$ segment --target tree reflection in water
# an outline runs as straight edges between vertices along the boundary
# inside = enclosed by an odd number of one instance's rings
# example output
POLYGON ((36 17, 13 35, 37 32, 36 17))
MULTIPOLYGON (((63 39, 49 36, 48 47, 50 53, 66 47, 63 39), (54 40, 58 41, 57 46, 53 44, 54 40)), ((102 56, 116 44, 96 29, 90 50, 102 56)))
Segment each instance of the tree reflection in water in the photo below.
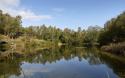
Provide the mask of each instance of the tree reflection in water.
POLYGON ((49 63, 50 64, 55 64, 59 61, 63 59, 63 60, 68 61, 72 60, 70 59, 78 58, 79 62, 82 62, 87 61, 88 64, 92 66, 96 66, 103 65, 103 64, 107 66, 115 72, 113 73, 120 77, 121 76, 124 74, 120 74, 125 72, 125 62, 121 62, 121 61, 106 55, 102 54, 95 48, 89 48, 91 49, 74 47, 62 46, 64 47, 56 48, 56 47, 49 49, 45 49, 38 52, 39 54, 33 56, 29 58, 28 57, 24 58, 16 59, 16 58, 12 60, 8 60, 1 62, 0 63, 0 78, 7 78, 16 76, 16 77, 20 76, 21 77, 25 77, 26 72, 25 74, 22 69, 22 65, 25 61, 25 63, 36 64, 40 64, 45 65, 49 63))

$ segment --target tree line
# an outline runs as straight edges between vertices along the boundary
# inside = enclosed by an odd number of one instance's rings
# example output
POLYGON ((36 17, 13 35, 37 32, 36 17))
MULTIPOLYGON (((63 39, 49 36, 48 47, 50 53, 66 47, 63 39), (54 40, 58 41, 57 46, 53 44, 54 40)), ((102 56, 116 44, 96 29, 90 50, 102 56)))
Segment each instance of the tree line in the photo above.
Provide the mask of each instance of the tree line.
POLYGON ((11 38, 17 38, 21 36, 26 36, 35 37, 35 38, 48 41, 59 42, 72 45, 81 45, 85 46, 100 45, 100 46, 107 45, 111 43, 125 42, 125 12, 122 13, 115 18, 113 18, 105 23, 103 28, 100 27, 102 26, 89 26, 87 30, 83 29, 80 27, 76 30, 77 31, 66 28, 64 29, 57 28, 54 26, 47 26, 43 24, 44 25, 38 26, 32 26, 26 27, 22 26, 21 16, 12 17, 12 16, 6 13, 3 13, 1 9, 0 12, 0 34, 8 36, 11 38))

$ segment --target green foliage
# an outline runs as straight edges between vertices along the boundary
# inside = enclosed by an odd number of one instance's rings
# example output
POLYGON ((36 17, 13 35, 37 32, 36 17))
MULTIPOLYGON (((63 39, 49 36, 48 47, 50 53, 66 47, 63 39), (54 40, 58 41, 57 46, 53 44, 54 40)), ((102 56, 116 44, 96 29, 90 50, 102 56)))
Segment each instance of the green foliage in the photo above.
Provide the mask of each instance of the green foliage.
POLYGON ((98 38, 101 28, 99 26, 95 26, 95 27, 90 26, 86 32, 83 40, 85 46, 86 45, 92 45, 90 46, 94 45, 97 45, 98 38))
POLYGON ((3 12, 1 10, 0 12, 0 34, 2 34, 10 37, 11 38, 16 38, 23 35, 29 37, 29 38, 32 37, 42 40, 50 41, 56 43, 60 43, 77 46, 79 45, 83 45, 83 43, 88 43, 92 44, 96 42, 97 42, 98 32, 98 28, 96 27, 92 27, 88 28, 88 30, 87 31, 83 30, 79 27, 78 27, 77 31, 76 31, 66 28, 64 30, 57 28, 54 26, 48 26, 44 25, 38 26, 33 26, 25 27, 25 28, 21 26, 21 17, 19 16, 13 17, 8 14, 1 13, 3 12))
POLYGON ((99 38, 99 40, 98 40, 101 45, 105 45, 111 43, 116 43, 121 42, 125 40, 125 12, 124 12, 118 16, 116 17, 118 18, 114 18, 107 22, 104 27, 103 31, 101 31, 99 38))
POLYGON ((13 17, 6 13, 5 15, 1 10, 0 12, 0 34, 2 34, 12 37, 16 37, 20 35, 21 29, 21 17, 19 16, 13 17))
POLYGON ((107 22, 104 26, 104 28, 100 28, 99 26, 91 26, 86 30, 81 29, 83 28, 78 27, 77 31, 66 28, 64 30, 57 28, 55 27, 57 26, 48 26, 44 25, 44 24, 40 26, 36 26, 22 27, 21 22, 21 17, 19 16, 13 17, 8 14, 4 14, 0 9, 0 34, 5 35, 11 38, 16 38, 20 36, 26 36, 30 38, 30 37, 35 38, 40 40, 44 40, 49 42, 58 43, 66 44, 71 45, 77 46, 82 45, 88 44, 91 45, 97 45, 99 43, 102 47, 102 45, 106 45, 112 43, 116 43, 120 42, 125 41, 125 12, 124 12, 115 18, 112 19, 107 22))
POLYGON ((78 31, 74 31, 67 28, 66 28, 63 30, 60 29, 55 27, 42 25, 43 26, 32 26, 25 28, 26 34, 26 35, 30 36, 34 36, 38 39, 39 39, 55 42, 60 42, 66 44, 73 45, 77 45, 83 42, 84 35, 84 31, 81 30, 81 28, 78 28, 78 31))

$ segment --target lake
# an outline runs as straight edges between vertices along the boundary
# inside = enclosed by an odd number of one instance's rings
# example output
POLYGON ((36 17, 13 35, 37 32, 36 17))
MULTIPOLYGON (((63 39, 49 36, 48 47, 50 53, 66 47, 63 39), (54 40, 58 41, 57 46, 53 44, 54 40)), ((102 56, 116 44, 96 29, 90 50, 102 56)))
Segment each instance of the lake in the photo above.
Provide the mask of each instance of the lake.
POLYGON ((10 60, 2 61, 0 63, 0 78, 125 78, 125 61, 120 59, 117 56, 101 52, 95 48, 88 48, 90 49, 79 47, 71 47, 63 46, 65 47, 61 47, 55 48, 45 49, 39 52, 39 54, 32 56, 28 58, 22 58, 18 59, 14 58, 10 60))

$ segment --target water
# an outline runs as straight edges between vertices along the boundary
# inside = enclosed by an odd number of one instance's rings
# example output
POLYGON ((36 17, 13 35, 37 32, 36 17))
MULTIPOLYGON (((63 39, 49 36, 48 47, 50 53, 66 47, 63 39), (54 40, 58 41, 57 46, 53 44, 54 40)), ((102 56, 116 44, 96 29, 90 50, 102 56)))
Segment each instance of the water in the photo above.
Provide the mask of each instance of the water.
POLYGON ((17 59, 9 60, 0 62, 0 78, 125 78, 125 61, 111 55, 105 54, 103 54, 96 49, 95 48, 91 49, 78 48, 72 47, 65 47, 61 48, 57 48, 47 49, 40 52, 40 54, 36 55, 33 56, 33 57, 17 59))

